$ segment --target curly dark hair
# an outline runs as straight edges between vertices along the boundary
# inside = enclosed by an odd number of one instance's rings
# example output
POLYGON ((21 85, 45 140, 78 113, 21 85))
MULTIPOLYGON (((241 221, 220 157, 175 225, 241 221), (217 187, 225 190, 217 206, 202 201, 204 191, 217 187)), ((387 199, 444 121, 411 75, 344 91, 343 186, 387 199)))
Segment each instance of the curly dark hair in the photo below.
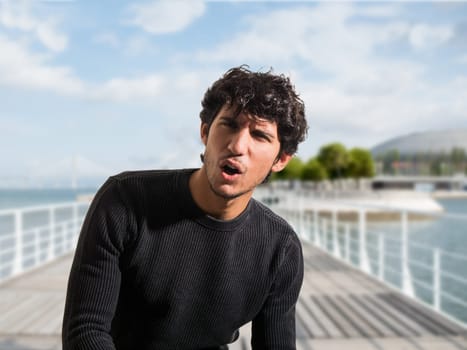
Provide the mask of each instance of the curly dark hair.
POLYGON ((251 72, 246 64, 229 70, 207 90, 202 101, 202 109, 200 113, 201 121, 207 124, 209 128, 220 110, 226 104, 237 107, 236 113, 246 112, 260 118, 276 122, 278 131, 278 135, 281 147, 279 151, 293 156, 296 152, 299 144, 305 139, 308 127, 305 117, 305 110, 304 103, 296 92, 288 77, 272 74, 272 69, 266 72, 251 72))

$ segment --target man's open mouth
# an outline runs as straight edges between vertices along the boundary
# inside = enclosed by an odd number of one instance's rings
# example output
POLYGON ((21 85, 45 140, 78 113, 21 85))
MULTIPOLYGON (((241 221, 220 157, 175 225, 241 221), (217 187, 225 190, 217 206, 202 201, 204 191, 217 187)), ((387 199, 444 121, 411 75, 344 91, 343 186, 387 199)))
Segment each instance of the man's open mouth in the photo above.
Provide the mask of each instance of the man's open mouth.
POLYGON ((227 164, 223 166, 222 169, 225 173, 229 175, 233 175, 240 174, 240 170, 235 167, 234 166, 230 164, 227 164))

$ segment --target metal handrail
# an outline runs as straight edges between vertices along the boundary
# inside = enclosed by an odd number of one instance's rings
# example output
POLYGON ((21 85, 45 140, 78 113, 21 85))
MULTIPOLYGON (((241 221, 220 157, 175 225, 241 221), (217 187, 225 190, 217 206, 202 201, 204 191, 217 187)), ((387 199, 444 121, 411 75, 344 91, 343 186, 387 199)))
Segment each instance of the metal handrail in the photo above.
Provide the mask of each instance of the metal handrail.
MULTIPOLYGON (((304 194, 277 190, 273 193, 283 201, 269 201, 270 207, 287 220, 304 239, 310 241, 322 249, 326 250, 331 254, 352 264, 383 281, 394 286, 394 280, 387 279, 387 273, 397 276, 396 280, 400 280, 400 285, 396 285, 402 292, 427 304, 439 312, 446 313, 451 312, 443 309, 443 301, 449 301, 464 309, 467 315, 467 295, 465 300, 446 290, 445 279, 448 278, 467 287, 467 279, 442 266, 443 259, 453 259, 461 264, 465 264, 467 256, 457 253, 448 252, 423 244, 410 241, 408 235, 408 214, 419 214, 467 221, 467 215, 442 213, 429 213, 425 211, 402 209, 374 205, 366 206, 347 201, 332 200, 333 202, 326 201, 325 208, 320 207, 319 203, 325 203, 319 198, 317 203, 312 203, 310 198, 306 198, 306 202, 300 198, 304 194), (366 212, 376 209, 400 214, 401 238, 390 237, 382 232, 377 232, 367 229, 367 223, 366 212), (348 213, 349 209, 358 214, 356 221, 346 222, 337 219, 340 211, 348 213), (431 292, 431 301, 422 300, 414 288, 414 285, 431 292), (412 276, 414 268, 423 269, 424 273, 431 275, 431 279, 423 281, 416 277, 412 276), (424 257, 430 257, 431 264, 415 257, 410 253, 413 249, 418 250, 424 257), (398 266, 389 266, 387 258, 398 259, 391 263, 398 266), (389 243, 395 249, 394 253, 385 248, 389 243), (341 204, 346 204, 346 208, 339 208, 341 204)), ((451 317, 466 325, 467 319, 459 319, 456 315, 447 314, 451 317)))
POLYGON ((76 201, 76 202, 55 203, 21 208, 7 209, 0 210, 0 220, 9 221, 13 227, 13 231, 0 232, 0 278, 0 283, 68 253, 74 249, 82 222, 89 206, 89 202, 76 201), (47 224, 34 225, 33 221, 28 223, 28 217, 31 213, 35 217, 39 216, 42 221, 46 220, 47 224), (32 227, 25 228, 26 224, 32 227), (33 236, 31 241, 26 240, 33 236))

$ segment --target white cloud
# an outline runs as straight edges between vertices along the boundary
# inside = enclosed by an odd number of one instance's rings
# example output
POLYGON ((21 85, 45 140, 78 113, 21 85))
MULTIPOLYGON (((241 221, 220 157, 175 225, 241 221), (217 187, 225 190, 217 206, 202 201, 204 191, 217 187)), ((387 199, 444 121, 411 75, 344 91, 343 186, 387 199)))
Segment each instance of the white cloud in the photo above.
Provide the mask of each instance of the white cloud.
POLYGON ((424 24, 416 24, 411 30, 409 34, 409 41, 415 49, 430 49, 435 48, 444 43, 453 37, 454 32, 452 27, 448 26, 431 26, 424 24))
POLYGON ((162 91, 164 79, 160 74, 148 74, 134 79, 122 77, 114 78, 99 84, 91 84, 77 77, 72 68, 65 66, 55 66, 49 63, 50 56, 30 52, 26 46, 18 42, 14 42, 0 35, 0 79, 0 84, 22 88, 39 90, 52 91, 60 95, 66 95, 110 101, 126 102, 157 97, 162 91))
MULTIPOLYGON (((306 103, 311 127, 308 147, 314 151, 324 143, 340 140, 351 146, 371 147, 387 139, 415 130, 431 130, 450 128, 465 127, 465 111, 467 107, 467 77, 457 79, 451 82, 437 86, 425 81, 414 81, 409 76, 405 84, 401 84, 400 89, 393 89, 381 94, 352 94, 333 82, 327 86, 317 83, 306 86, 303 92, 303 97, 306 103)), ((397 81, 399 68, 393 68, 394 80, 397 81)))
POLYGON ((140 4, 134 4, 129 7, 132 18, 127 21, 127 23, 142 27, 146 31, 153 34, 163 34, 181 31, 190 25, 193 21, 202 16, 205 11, 206 6, 203 0, 176 0, 172 1, 161 0, 148 3, 140 4))
POLYGON ((29 88, 55 91, 61 94, 69 95, 80 94, 83 90, 83 84, 81 80, 75 76, 70 68, 65 66, 54 66, 47 63, 48 55, 32 54, 25 46, 18 42, 10 40, 0 35, 0 52, 3 52, 0 56, 0 83, 3 84, 29 88))
POLYGON ((55 52, 61 52, 66 48, 68 40, 65 34, 59 32, 56 28, 59 20, 50 16, 46 18, 35 18, 31 13, 30 7, 31 3, 23 1, 14 2, 12 1, 7 0, 0 2, 0 24, 9 29, 18 29, 25 32, 33 32, 37 38, 46 48, 55 52))
MULTIPOLYGON (((209 78, 213 73, 208 70, 201 70, 193 71, 181 69, 159 71, 132 78, 124 77, 118 77, 97 85, 89 86, 85 97, 93 99, 118 102, 132 102, 143 101, 157 106, 158 110, 163 110, 166 116, 174 113, 186 112, 188 118, 191 118, 192 110, 183 111, 183 106, 189 106, 198 105, 204 91, 211 82, 209 78), (181 105, 174 108, 174 103, 181 105), (179 103, 178 99, 183 100, 183 103, 179 103)), ((176 115, 177 119, 183 116, 176 115)))
POLYGON ((63 51, 67 45, 67 37, 58 31, 56 27, 58 20, 49 15, 43 18, 32 15, 33 2, 23 1, 14 2, 8 1, 0 1, 0 25, 8 29, 18 30, 26 34, 20 37, 20 39, 7 36, 8 31, 0 35, 0 84, 24 88, 53 91, 65 95, 75 95, 83 92, 83 83, 68 66, 55 66, 51 63, 54 53, 63 51), (40 42, 47 49, 38 54, 30 50, 31 37, 40 42))
MULTIPOLYGON (((362 63, 371 52, 376 41, 388 40, 367 32, 367 28, 347 23, 357 12, 357 8, 350 4, 338 3, 318 4, 313 7, 306 6, 274 11, 258 16, 251 17, 248 22, 249 28, 242 32, 236 34, 225 43, 211 49, 198 52, 196 57, 203 62, 237 62, 255 63, 274 62, 279 63, 283 62, 290 66, 293 62, 298 60, 303 64, 328 72, 339 73, 343 70, 347 71, 349 66, 362 63)), ((398 32, 399 28, 388 28, 379 32, 380 36, 391 31, 398 32)))
MULTIPOLYGON (((303 56, 304 52, 300 50, 303 39, 314 21, 312 17, 314 12, 308 8, 283 10, 259 16, 250 17, 248 23, 249 27, 246 31, 238 33, 226 42, 210 50, 200 51, 197 55, 199 61, 206 62, 229 62, 233 60, 236 62, 257 62, 286 61, 294 57, 303 56), (278 23, 287 23, 286 26, 278 25, 278 23)), ((308 40, 313 40, 309 36, 308 40)), ((329 21, 334 20, 330 17, 329 21)))
POLYGON ((92 84, 79 78, 75 73, 73 69, 67 66, 56 66, 50 63, 51 55, 32 53, 24 43, 10 40, 0 34, 0 83, 2 85, 35 90, 51 91, 59 95, 64 95, 95 99, 104 101, 125 102, 134 102, 140 100, 150 100, 162 96, 166 91, 165 87, 169 84, 176 91, 186 91, 199 84, 199 75, 178 73, 169 79, 165 78, 168 73, 148 73, 136 78, 118 77, 99 83, 92 84))
POLYGON ((148 75, 141 78, 134 79, 122 78, 115 78, 108 81, 99 86, 97 86, 88 94, 92 98, 108 100, 124 102, 142 98, 145 99, 155 98, 160 94, 164 85, 164 77, 154 74, 152 75, 148 75))

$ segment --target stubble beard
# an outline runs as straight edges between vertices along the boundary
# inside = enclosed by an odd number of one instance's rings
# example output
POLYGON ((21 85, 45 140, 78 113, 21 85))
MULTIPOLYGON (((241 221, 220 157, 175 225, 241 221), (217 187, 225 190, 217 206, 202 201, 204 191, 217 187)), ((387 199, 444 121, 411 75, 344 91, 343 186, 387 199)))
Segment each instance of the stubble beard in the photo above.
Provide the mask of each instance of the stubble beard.
POLYGON ((209 174, 207 174, 207 170, 206 168, 207 181, 208 179, 209 186, 212 192, 217 196, 223 199, 228 200, 232 200, 240 197, 250 192, 252 193, 257 186, 265 182, 268 178, 271 172, 267 172, 269 173, 260 181, 256 183, 252 186, 248 188, 235 193, 227 193, 224 191, 219 190, 214 184, 215 181, 213 177, 209 176, 209 174))
POLYGON ((240 197, 253 190, 250 189, 250 190, 241 191, 237 193, 229 194, 222 192, 216 189, 213 185, 211 181, 209 181, 210 188, 213 193, 219 197, 226 200, 232 200, 240 197))
MULTIPOLYGON (((220 190, 216 188, 214 184, 215 182, 215 175, 211 176, 208 170, 212 164, 210 160, 209 153, 205 151, 205 153, 200 155, 205 168, 206 175, 210 189, 215 195, 225 200, 232 200, 240 197, 250 192, 253 192, 256 187, 261 184, 267 182, 271 174, 272 170, 270 170, 263 179, 255 184, 249 188, 240 191, 236 193, 232 193, 230 194, 220 190)), ((216 169, 217 164, 214 164, 213 168, 216 169)))

